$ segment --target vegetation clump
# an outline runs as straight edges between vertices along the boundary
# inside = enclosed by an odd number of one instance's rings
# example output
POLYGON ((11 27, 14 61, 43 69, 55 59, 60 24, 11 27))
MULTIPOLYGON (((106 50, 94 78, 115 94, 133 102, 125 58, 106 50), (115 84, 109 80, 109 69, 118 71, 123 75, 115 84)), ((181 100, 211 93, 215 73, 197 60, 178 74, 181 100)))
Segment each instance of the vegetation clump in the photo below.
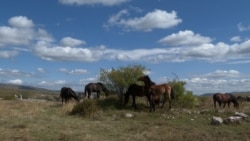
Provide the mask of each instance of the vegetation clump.
POLYGON ((85 117, 95 117, 97 116, 99 111, 100 111, 96 103, 96 101, 90 100, 83 100, 83 102, 81 102, 75 105, 72 110, 71 109, 70 115, 77 115, 85 117))

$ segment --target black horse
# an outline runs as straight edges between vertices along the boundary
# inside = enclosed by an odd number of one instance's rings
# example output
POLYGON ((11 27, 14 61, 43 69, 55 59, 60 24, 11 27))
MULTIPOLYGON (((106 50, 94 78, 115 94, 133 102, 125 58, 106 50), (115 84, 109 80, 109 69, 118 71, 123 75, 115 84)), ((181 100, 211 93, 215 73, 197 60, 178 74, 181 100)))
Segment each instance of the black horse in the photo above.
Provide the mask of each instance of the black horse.
POLYGON ((79 103, 80 99, 76 93, 69 87, 62 87, 60 92, 60 96, 62 101, 62 105, 64 101, 66 104, 68 101, 69 100, 72 98, 73 98, 77 101, 78 101, 79 103))
POLYGON ((90 83, 85 86, 85 91, 84 89, 85 95, 86 96, 87 96, 89 100, 91 96, 92 91, 93 92, 96 92, 97 94, 97 98, 99 99, 101 91, 102 91, 106 94, 104 95, 107 96, 109 95, 109 91, 105 86, 103 83, 99 82, 95 83, 90 83))
POLYGON ((136 108, 135 109, 137 108, 135 98, 137 97, 135 96, 142 97, 146 96, 148 99, 149 102, 149 98, 147 94, 146 90, 144 86, 140 86, 140 85, 133 83, 135 84, 131 84, 128 88, 126 93, 125 94, 125 102, 124 100, 125 104, 124 102, 125 106, 127 104, 129 100, 129 96, 132 95, 133 100, 132 107, 136 108))
POLYGON ((230 106, 231 101, 233 103, 235 108, 238 108, 239 106, 239 104, 237 98, 233 95, 229 93, 221 94, 223 93, 215 93, 213 96, 214 107, 216 110, 216 102, 218 102, 220 108, 222 103, 223 104, 223 108, 225 108, 225 106, 227 103, 229 108, 230 106))

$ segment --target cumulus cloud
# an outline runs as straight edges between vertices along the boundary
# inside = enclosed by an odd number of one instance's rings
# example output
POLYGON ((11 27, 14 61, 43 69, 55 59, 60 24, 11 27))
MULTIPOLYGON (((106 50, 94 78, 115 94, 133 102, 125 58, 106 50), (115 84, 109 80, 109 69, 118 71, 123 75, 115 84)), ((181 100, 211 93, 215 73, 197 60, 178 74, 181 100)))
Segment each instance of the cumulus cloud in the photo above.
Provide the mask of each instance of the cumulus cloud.
POLYGON ((70 5, 91 5, 100 4, 106 6, 111 6, 118 5, 129 1, 131 0, 59 0, 60 3, 70 5))
POLYGON ((11 80, 7 81, 7 83, 17 85, 22 85, 23 83, 24 82, 20 79, 14 79, 16 80, 11 80))
POLYGON ((174 33, 163 38, 158 41, 160 43, 165 45, 174 46, 189 46, 200 45, 208 43, 209 43, 213 40, 211 38, 202 36, 199 34, 195 34, 193 31, 187 30, 183 31, 179 31, 178 33, 174 33))
POLYGON ((194 76, 189 79, 185 79, 184 81, 187 82, 186 88, 189 90, 194 91, 196 95, 197 94, 213 93, 220 92, 224 93, 227 92, 236 92, 249 91, 250 79, 249 75, 238 72, 240 71, 234 70, 216 70, 216 71, 194 76))
POLYGON ((3 47, 13 45, 28 45, 33 38, 34 37, 34 33, 33 26, 34 26, 33 22, 26 17, 22 16, 17 16, 9 19, 9 22, 10 26, 0 26, 0 47, 3 47))
POLYGON ((9 23, 12 27, 23 28, 30 28, 34 26, 34 25, 33 21, 24 16, 15 16, 17 17, 13 17, 9 19, 9 23))
POLYGON ((48 34, 46 30, 42 29, 36 29, 36 27, 32 20, 24 16, 14 16, 16 17, 11 17, 8 22, 10 26, 0 26, 0 48, 2 48, 2 50, 0 50, 0 58, 5 58, 5 59, 14 57, 19 54, 20 51, 28 51, 32 44, 34 42, 38 40, 42 40, 50 42, 54 41, 53 40, 52 36, 48 34), (3 49, 8 48, 8 51, 3 49), (17 46, 19 47, 14 47, 17 46))
POLYGON ((63 37, 65 38, 61 39, 60 44, 63 46, 68 46, 72 47, 77 46, 84 44, 86 44, 86 42, 78 39, 75 39, 71 37, 63 37))
POLYGON ((80 48, 59 46, 48 43, 48 42, 41 41, 37 43, 33 49, 33 52, 42 58, 46 60, 53 61, 78 61, 87 62, 91 62, 99 60, 102 54, 102 52, 100 49, 99 51, 94 48, 80 48))
POLYGON ((182 20, 177 17, 177 13, 174 11, 170 12, 170 13, 166 11, 158 9, 148 13, 144 16, 143 17, 127 18, 129 19, 121 18, 125 15, 128 15, 128 11, 127 10, 123 10, 119 12, 115 15, 111 16, 108 21, 105 25, 105 27, 109 27, 116 26, 124 28, 126 30, 136 30, 147 31, 151 31, 154 29, 165 29, 170 28, 176 26, 182 22, 182 20))

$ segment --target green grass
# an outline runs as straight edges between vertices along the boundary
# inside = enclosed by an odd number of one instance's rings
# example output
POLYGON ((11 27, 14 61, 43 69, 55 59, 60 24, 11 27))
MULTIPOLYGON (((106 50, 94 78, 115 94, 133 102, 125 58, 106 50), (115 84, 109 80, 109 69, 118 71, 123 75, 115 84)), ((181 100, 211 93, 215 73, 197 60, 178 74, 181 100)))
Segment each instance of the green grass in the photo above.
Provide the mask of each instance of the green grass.
MULTIPOLYGON (((212 116, 226 117, 233 114, 236 110, 231 107, 221 110, 218 113, 214 112, 213 106, 209 97, 206 99, 202 98, 202 103, 195 108, 187 109, 173 107, 173 110, 167 110, 167 103, 164 109, 157 107, 155 112, 150 112, 145 104, 145 100, 138 98, 138 110, 131 109, 131 102, 124 108, 116 98, 112 97, 87 103, 87 106, 95 105, 96 107, 97 116, 71 115, 70 113, 78 103, 71 102, 63 106, 60 101, 35 102, 14 100, 0 100, 0 134, 1 132, 0 139, 2 141, 16 140, 21 141, 41 141, 54 140, 66 141, 83 140, 96 141, 100 140, 105 141, 115 141, 119 140, 124 141, 134 141, 149 140, 160 141, 164 140, 173 141, 186 141, 195 140, 199 141, 216 140, 224 141, 231 140, 250 140, 250 130, 249 121, 244 121, 239 124, 233 124, 227 125, 223 124, 219 126, 214 126, 210 124, 212 116), (134 115, 131 118, 125 117, 126 113, 130 113, 134 115)), ((243 112, 250 115, 250 103, 243 103, 238 111, 243 112)))

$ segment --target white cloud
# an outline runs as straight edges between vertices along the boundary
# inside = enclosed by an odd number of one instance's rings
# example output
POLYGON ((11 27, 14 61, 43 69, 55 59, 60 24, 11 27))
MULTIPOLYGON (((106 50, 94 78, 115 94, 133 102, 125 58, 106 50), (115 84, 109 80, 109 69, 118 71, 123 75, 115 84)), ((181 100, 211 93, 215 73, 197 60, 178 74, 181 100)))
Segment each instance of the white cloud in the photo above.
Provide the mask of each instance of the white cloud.
POLYGON ((233 42, 238 42, 242 41, 242 40, 240 36, 235 36, 231 38, 230 41, 233 42))
POLYGON ((100 4, 106 6, 111 6, 118 5, 129 1, 131 0, 59 0, 59 2, 63 4, 74 5, 74 4, 77 5, 91 5, 100 4))
POLYGON ((187 82, 186 89, 195 92, 195 94, 213 93, 220 92, 224 93, 227 92, 235 92, 250 91, 249 84, 250 86, 250 79, 249 75, 240 73, 239 71, 235 70, 216 70, 216 71, 204 74, 194 76, 189 79, 184 79, 185 82, 187 82))
POLYGON ((70 75, 80 75, 88 73, 88 71, 84 69, 79 69, 69 70, 65 68, 60 68, 59 71, 70 75))
POLYGON ((71 47, 55 46, 51 44, 46 42, 41 41, 36 44, 37 45, 33 48, 33 52, 42 58, 46 60, 53 61, 78 61, 87 62, 91 62, 99 60, 102 54, 102 50, 100 48, 102 47, 96 48, 77 48, 71 47))
POLYGON ((178 33, 174 33, 159 40, 158 42, 166 45, 173 46, 187 46, 200 45, 208 43, 209 43, 213 40, 211 38, 202 36, 199 34, 194 34, 193 31, 187 30, 183 31, 179 31, 178 33))
POLYGON ((45 73, 47 71, 43 68, 39 67, 38 69, 37 67, 37 71, 41 73, 45 73))
POLYGON ((137 17, 133 18, 125 19, 122 18, 123 15, 128 15, 128 12, 125 10, 120 11, 118 14, 111 16, 107 23, 106 22, 106 27, 113 26, 123 27, 126 30, 134 30, 151 31, 154 29, 165 29, 170 28, 176 26, 180 23, 182 22, 182 20, 178 18, 176 13, 177 12, 173 11, 169 13, 166 11, 157 9, 153 11, 146 14, 145 16, 141 17, 137 17))
POLYGON ((16 51, 0 51, 0 58, 5 58, 5 59, 14 57, 18 55, 18 52, 16 51))
POLYGON ((217 70, 214 72, 203 75, 206 77, 213 78, 226 78, 239 77, 240 75, 240 73, 236 70, 217 70))
POLYGON ((24 16, 15 16, 17 17, 13 17, 9 19, 9 23, 12 27, 23 28, 32 28, 34 25, 33 21, 24 16))
POLYGON ((31 46, 32 42, 38 40, 53 41, 52 37, 48 34, 46 30, 42 29, 35 30, 35 26, 36 27, 32 20, 24 16, 14 16, 16 17, 11 17, 8 22, 10 26, 0 26, 0 47, 3 48, 7 48, 8 46, 8 50, 0 50, 0 58, 6 58, 4 59, 12 58, 18 55, 20 51, 29 51, 29 47, 31 46))
POLYGON ((20 77, 18 78, 23 77, 31 77, 35 75, 32 73, 23 72, 19 70, 15 69, 0 69, 0 76, 2 77, 9 78, 13 78, 20 77))
POLYGON ((64 37, 60 42, 60 43, 62 46, 66 46, 73 47, 78 46, 84 44, 82 45, 86 44, 86 42, 81 40, 75 39, 71 37, 64 37))
POLYGON ((243 26, 242 23, 239 23, 237 24, 239 31, 249 31, 250 29, 250 25, 248 26, 243 26))
POLYGON ((22 85, 23 83, 24 82, 20 79, 16 79, 14 80, 10 80, 6 83, 18 85, 22 85))

